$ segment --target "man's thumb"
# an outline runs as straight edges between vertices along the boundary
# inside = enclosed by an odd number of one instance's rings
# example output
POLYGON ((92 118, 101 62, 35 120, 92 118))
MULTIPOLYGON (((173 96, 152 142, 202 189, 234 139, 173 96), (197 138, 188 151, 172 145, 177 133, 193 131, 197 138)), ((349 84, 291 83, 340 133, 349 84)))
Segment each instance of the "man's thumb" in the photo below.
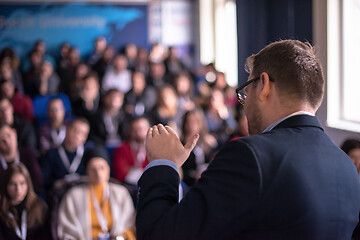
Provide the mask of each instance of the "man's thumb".
POLYGON ((194 148, 195 147, 197 142, 199 138, 199 134, 195 134, 192 138, 193 139, 191 139, 185 144, 184 148, 189 152, 191 152, 194 148))

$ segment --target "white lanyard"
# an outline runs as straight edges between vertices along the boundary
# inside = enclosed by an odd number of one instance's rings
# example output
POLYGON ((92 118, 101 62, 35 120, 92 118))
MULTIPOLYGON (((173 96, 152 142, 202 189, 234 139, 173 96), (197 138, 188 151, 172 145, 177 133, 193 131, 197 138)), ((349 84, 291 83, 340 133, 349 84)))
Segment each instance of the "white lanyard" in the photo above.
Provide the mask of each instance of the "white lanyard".
POLYGON ((16 225, 15 226, 15 231, 17 236, 22 240, 26 240, 27 230, 27 221, 26 223, 27 218, 27 214, 26 210, 24 210, 22 211, 21 220, 21 231, 15 220, 14 216, 10 211, 8 214, 9 217, 13 219, 16 225))
POLYGON ((139 144, 134 141, 130 142, 131 152, 133 156, 134 162, 134 166, 137 167, 142 168, 143 162, 144 162, 146 158, 146 154, 145 145, 143 144, 139 144))
MULTIPOLYGON (((6 170, 8 167, 8 165, 3 156, 0 154, 0 161, 4 170, 6 170)), ((19 161, 19 156, 16 156, 14 160, 14 162, 16 165, 19 164, 20 160, 19 161)))
POLYGON ((55 146, 56 146, 60 145, 63 141, 65 137, 66 133, 66 128, 65 126, 61 126, 59 130, 59 133, 57 133, 57 131, 55 129, 51 129, 51 137, 55 146))
MULTIPOLYGON (((92 200, 95 211, 101 228, 104 234, 108 233, 107 221, 101 210, 97 199, 93 190, 91 189, 92 200)), ((101 202, 104 202, 108 200, 109 198, 109 187, 108 185, 104 188, 103 201, 101 202)))
POLYGON ((65 167, 70 174, 74 174, 78 168, 80 164, 82 156, 83 156, 84 150, 83 146, 79 146, 76 151, 76 155, 71 164, 70 163, 70 162, 63 147, 61 145, 58 149, 59 155, 65 167))

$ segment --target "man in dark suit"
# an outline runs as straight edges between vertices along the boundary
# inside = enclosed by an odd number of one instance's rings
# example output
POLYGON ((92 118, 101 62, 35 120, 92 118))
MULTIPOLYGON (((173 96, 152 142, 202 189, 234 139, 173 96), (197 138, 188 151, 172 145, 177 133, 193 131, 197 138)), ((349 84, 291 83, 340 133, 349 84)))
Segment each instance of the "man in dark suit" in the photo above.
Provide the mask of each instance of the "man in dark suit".
POLYGON ((177 203, 179 178, 177 170, 184 162, 196 143, 198 135, 183 146, 175 133, 169 126, 156 125, 149 129, 146 141, 147 155, 150 163, 139 181, 139 196, 137 220, 137 239, 302 239, 351 239, 351 235, 357 223, 360 206, 360 184, 357 172, 352 162, 329 138, 324 132, 315 114, 323 98, 324 80, 321 65, 310 45, 294 40, 285 40, 270 44, 258 53, 247 58, 247 68, 250 74, 248 82, 237 90, 239 102, 243 104, 251 135, 229 142, 215 157, 196 185, 187 194, 180 203, 177 203))

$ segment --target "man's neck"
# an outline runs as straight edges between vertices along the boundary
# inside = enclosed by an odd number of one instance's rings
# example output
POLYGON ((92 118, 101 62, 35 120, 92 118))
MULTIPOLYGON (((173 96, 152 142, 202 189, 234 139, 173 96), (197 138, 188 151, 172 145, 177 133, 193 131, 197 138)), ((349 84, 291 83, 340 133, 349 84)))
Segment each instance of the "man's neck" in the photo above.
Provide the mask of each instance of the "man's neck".
POLYGON ((77 150, 78 146, 75 146, 66 142, 65 140, 63 143, 63 145, 64 149, 69 152, 75 152, 77 150))
POLYGON ((57 131, 59 131, 62 126, 63 126, 63 122, 52 122, 51 125, 51 127, 57 131))
POLYGON ((6 162, 9 163, 15 161, 16 157, 18 157, 19 153, 18 155, 18 151, 12 151, 6 154, 2 153, 0 153, 6 162))

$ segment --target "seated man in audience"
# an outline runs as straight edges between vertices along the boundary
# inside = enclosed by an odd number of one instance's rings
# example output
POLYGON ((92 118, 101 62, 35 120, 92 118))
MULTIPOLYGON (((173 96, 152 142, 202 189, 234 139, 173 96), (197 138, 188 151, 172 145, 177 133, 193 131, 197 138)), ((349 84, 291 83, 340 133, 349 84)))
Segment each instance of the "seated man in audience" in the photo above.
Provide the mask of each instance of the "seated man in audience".
POLYGON ((61 201, 58 213, 58 226, 57 230, 59 239, 126 239, 131 240, 135 239, 134 229, 135 213, 133 202, 127 189, 118 184, 109 183, 110 173, 109 159, 106 150, 101 147, 95 147, 84 154, 84 160, 88 177, 88 184, 76 186, 69 190, 61 201))
POLYGON ((42 173, 35 154, 33 150, 27 147, 18 147, 17 134, 15 129, 11 128, 8 124, 4 123, 0 123, 0 177, 10 164, 17 164, 21 162, 26 166, 30 173, 34 187, 37 193, 41 192, 43 185, 43 178, 42 173))
POLYGON ((14 110, 12 105, 8 99, 6 98, 0 98, 0 122, 3 122, 9 125, 16 130, 18 139, 18 143, 20 147, 26 146, 31 148, 35 151, 37 150, 36 147, 37 146, 36 142, 36 134, 34 129, 32 125, 21 117, 21 116, 14 113, 14 110))
POLYGON ((82 162, 84 151, 84 145, 87 139, 89 131, 89 124, 87 120, 82 118, 77 118, 67 125, 65 138, 62 144, 58 147, 49 149, 45 155, 41 160, 41 164, 45 183, 45 187, 48 189, 53 185, 55 181, 64 178, 69 181, 77 179, 79 175, 85 175, 85 168, 82 162))
POLYGON ((55 148, 61 145, 65 137, 66 132, 66 128, 64 120, 65 120, 65 108, 63 102, 60 98, 54 98, 48 102, 47 109, 47 114, 50 121, 42 126, 38 130, 39 142, 39 146, 41 154, 45 154, 47 150, 51 148, 55 148))
POLYGON ((150 126, 148 119, 144 117, 137 117, 131 120, 129 136, 128 140, 123 142, 118 148, 114 150, 113 165, 113 174, 119 181, 128 183, 136 186, 138 180, 143 172, 143 168, 144 169, 148 162, 146 159, 145 143, 146 133, 150 126))

